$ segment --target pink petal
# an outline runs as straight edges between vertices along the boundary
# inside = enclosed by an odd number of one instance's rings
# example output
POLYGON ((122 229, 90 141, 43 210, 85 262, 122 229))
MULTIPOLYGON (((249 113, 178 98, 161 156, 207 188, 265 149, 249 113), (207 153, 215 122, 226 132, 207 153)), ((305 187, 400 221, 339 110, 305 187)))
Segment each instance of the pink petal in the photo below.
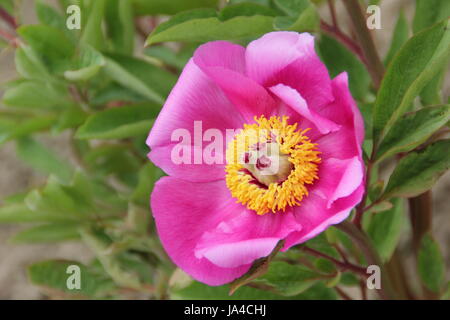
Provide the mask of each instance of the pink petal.
POLYGON ((352 157, 354 158, 342 160, 334 158, 330 158, 323 161, 322 162, 319 167, 319 179, 309 191, 317 194, 327 200, 327 208, 330 208, 333 203, 338 199, 346 197, 353 193, 363 182, 364 174, 364 167, 359 156, 352 157))
POLYGON ((267 115, 275 106, 275 102, 263 87, 253 80, 247 77, 244 73, 245 62, 244 58, 245 50, 243 47, 224 41, 215 41, 204 44, 197 49, 194 55, 194 61, 201 69, 206 74, 220 87, 229 99, 236 107, 248 122, 253 122, 254 116, 267 115))
POLYGON ((231 281, 248 271, 250 264, 240 266, 233 268, 223 268, 211 262, 205 258, 197 258, 194 253, 197 245, 205 232, 213 229, 229 216, 242 210, 242 206, 237 204, 230 196, 224 181, 204 183, 193 183, 170 177, 165 177, 156 182, 151 198, 151 207, 160 239, 166 251, 174 263, 195 279, 210 285, 220 285, 231 281))
POLYGON ((354 131, 354 143, 360 146, 364 139, 364 122, 361 114, 354 100, 351 95, 348 85, 348 76, 346 72, 343 72, 333 79, 331 84, 335 100, 333 102, 322 108, 318 111, 321 115, 329 119, 333 119, 336 123, 341 125, 342 127, 350 129, 354 131))
POLYGON ((364 190, 364 185, 362 184, 348 197, 337 199, 330 208, 327 208, 327 200, 313 193, 303 200, 300 206, 295 208, 295 216, 298 222, 302 225, 303 229, 299 232, 292 233, 286 238, 286 242, 283 251, 297 244, 302 243, 314 237, 322 232, 330 226, 341 222, 349 216, 351 211, 361 200, 364 190))
POLYGON ((220 88, 207 77, 191 59, 185 67, 177 83, 171 92, 153 127, 147 140, 149 147, 163 146, 172 143, 171 138, 172 132, 177 129, 187 129, 194 137, 194 121, 202 121, 202 125, 203 131, 212 128, 221 130, 230 129, 241 128, 244 121, 240 114, 224 94, 220 88))
MULTIPOLYGON (((219 180, 225 178, 225 151, 221 152, 222 163, 213 163, 209 164, 204 162, 203 163, 195 164, 192 155, 191 160, 191 162, 187 164, 183 163, 174 163, 171 157, 172 151, 177 146, 174 144, 170 144, 168 145, 155 147, 148 155, 149 159, 157 166, 164 169, 165 173, 171 176, 180 178, 184 180, 195 182, 206 182, 219 180)), ((204 150, 195 146, 191 146, 192 154, 197 153, 201 154, 204 150)))
MULTIPOLYGON (((244 120, 240 114, 218 86, 211 81, 191 60, 186 66, 173 90, 169 96, 152 129, 146 142, 152 150, 149 156, 153 161, 167 173, 176 177, 198 181, 212 181, 223 177, 223 163, 218 165, 205 163, 204 159, 201 159, 202 164, 195 165, 177 164, 172 160, 171 155, 173 148, 180 141, 172 141, 172 134, 178 130, 186 129, 189 134, 192 155, 197 150, 201 156, 203 149, 210 142, 202 142, 204 133, 209 129, 219 130, 224 138, 226 135, 226 129, 232 129, 241 128, 244 120), (201 123, 201 129, 196 132, 194 128, 194 122, 201 123)), ((226 149, 226 141, 222 141, 222 155, 226 149)))
POLYGON ((285 104, 293 109, 302 116, 310 121, 319 130, 321 134, 326 134, 337 130, 341 127, 334 122, 323 117, 318 114, 310 108, 308 106, 307 102, 303 98, 297 91, 290 87, 282 84, 277 85, 269 88, 269 90, 282 100, 285 104))
POLYGON ((214 229, 204 234, 196 249, 196 257, 207 257, 213 263, 222 267, 236 267, 241 265, 250 263, 259 258, 269 255, 279 241, 283 239, 293 232, 301 230, 301 225, 297 223, 291 211, 281 212, 276 214, 268 213, 264 215, 258 215, 244 208, 240 213, 229 218, 223 221, 214 229))
POLYGON ((329 75, 325 66, 320 60, 315 52, 314 45, 314 37, 307 33, 300 34, 295 32, 273 32, 265 35, 249 44, 246 51, 246 67, 248 76, 256 81, 266 87, 271 87, 281 83, 291 87, 298 91, 313 109, 328 103, 333 100, 329 75))

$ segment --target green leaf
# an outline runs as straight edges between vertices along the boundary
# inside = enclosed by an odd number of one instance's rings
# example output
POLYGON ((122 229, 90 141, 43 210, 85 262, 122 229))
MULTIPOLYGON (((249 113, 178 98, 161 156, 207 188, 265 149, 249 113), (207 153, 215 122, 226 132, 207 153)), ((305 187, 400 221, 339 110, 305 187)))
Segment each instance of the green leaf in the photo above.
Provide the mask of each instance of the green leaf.
POLYGON ((48 68, 54 72, 60 73, 70 67, 71 59, 75 52, 75 46, 72 42, 61 30, 45 25, 26 25, 20 27, 17 31, 18 33, 38 55, 41 60, 48 68))
POLYGON ((78 107, 74 106, 69 108, 62 113, 58 118, 56 123, 52 128, 52 133, 58 134, 65 130, 70 128, 74 128, 79 126, 85 122, 88 115, 78 107))
MULTIPOLYGON (((450 16, 450 1, 432 0, 416 0, 416 9, 413 21, 413 30, 415 34, 450 16)), ((423 105, 438 104, 442 103, 440 92, 445 74, 446 67, 443 67, 441 72, 437 75, 425 86, 420 95, 423 105)))
POLYGON ((285 262, 280 262, 276 261, 271 263, 267 273, 253 281, 255 283, 268 285, 272 287, 281 294, 287 296, 294 296, 303 292, 315 284, 320 279, 320 275, 303 266, 299 265, 294 266, 285 262))
POLYGON ((300 32, 309 31, 314 31, 318 29, 319 23, 319 16, 315 7, 309 0, 279 0, 275 2, 276 6, 278 7, 288 15, 286 16, 280 16, 276 18, 274 22, 274 26, 276 30, 287 30, 300 32))
POLYGON ((57 214, 50 212, 44 210, 42 211, 31 210, 28 206, 23 203, 13 203, 13 204, 0 207, 0 223, 20 223, 43 222, 53 222, 74 221, 73 217, 67 215, 57 214))
POLYGON ((26 45, 24 45, 16 49, 15 61, 16 69, 19 74, 23 77, 27 79, 32 79, 41 80, 47 78, 51 78, 46 66, 42 62, 39 57, 33 49, 26 45))
POLYGON ((392 60, 395 55, 400 49, 403 44, 408 40, 409 34, 409 29, 408 22, 405 17, 403 10, 399 16, 396 23, 389 50, 385 58, 384 63, 387 67, 392 60))
POLYGON ((450 165, 450 154, 448 151, 450 148, 450 140, 441 140, 430 145, 423 150, 411 153, 399 161, 397 166, 390 177, 386 188, 382 197, 384 199, 388 199, 392 197, 413 197, 422 193, 432 187, 439 177, 449 169, 450 165))
POLYGON ((148 56, 156 59, 168 65, 176 68, 179 70, 183 69, 188 60, 184 58, 186 57, 182 57, 171 49, 171 48, 163 46, 153 46, 145 48, 144 53, 148 56))
POLYGON ((82 42, 89 45, 98 50, 104 49, 105 45, 105 41, 103 33, 102 24, 105 12, 105 7, 106 3, 105 0, 97 0, 95 1, 91 1, 89 9, 84 12, 85 14, 88 13, 87 21, 85 26, 83 28, 83 33, 81 39, 82 42))
POLYGON ((148 200, 149 198, 155 183, 163 174, 163 172, 151 162, 149 162, 143 166, 139 173, 139 181, 131 196, 131 200, 136 202, 142 205, 148 206, 148 200))
POLYGON ((61 109, 71 103, 68 97, 68 93, 65 87, 42 81, 27 80, 16 83, 6 90, 3 96, 3 103, 8 106, 24 108, 49 109, 61 109))
POLYGON ((72 223, 54 223, 52 224, 48 224, 36 226, 25 230, 20 232, 11 238, 10 241, 13 243, 33 243, 58 242, 70 240, 75 240, 80 238, 78 231, 79 225, 72 223))
POLYGON ((447 123, 450 119, 450 105, 446 105, 442 106, 435 106, 422 108, 415 112, 407 114, 400 118, 392 129, 388 133, 381 143, 377 151, 375 158, 377 162, 381 161, 391 156, 401 152, 406 152, 411 150, 423 143, 436 131, 447 123))
POLYGON ((23 161, 28 164, 36 170, 48 174, 53 174, 63 181, 69 181, 74 171, 67 161, 62 160, 51 151, 38 142, 30 138, 25 137, 17 140, 17 146, 16 151, 19 158, 23 161))
POLYGON ((178 290, 174 290, 170 293, 171 299, 178 300, 248 300, 318 300, 335 300, 337 297, 333 290, 328 288, 323 283, 318 283, 299 295, 285 297, 271 292, 245 286, 241 288, 231 296, 229 294, 230 288, 228 285, 215 287, 206 285, 198 282, 193 281, 190 285, 178 290))
POLYGON ((273 17, 257 15, 251 16, 238 16, 221 22, 214 10, 202 9, 184 12, 174 16, 170 20, 159 25, 147 38, 146 45, 150 45, 162 42, 173 41, 196 41, 203 42, 215 40, 226 40, 241 39, 251 37, 256 37, 273 30, 273 17))
POLYGON ((134 273, 129 272, 124 269, 117 257, 108 253, 108 248, 111 244, 111 241, 102 230, 93 230, 89 228, 83 228, 79 230, 83 240, 95 253, 108 275, 118 284, 125 287, 134 288, 140 288, 140 278, 134 273))
POLYGON ((107 55, 105 69, 105 73, 122 86, 134 91, 151 101, 163 104, 165 98, 172 88, 176 81, 176 77, 168 72, 142 60, 131 57, 119 55, 107 55))
POLYGON ((132 55, 134 48, 134 42, 135 38, 134 27, 133 2, 132 0, 109 0, 109 1, 106 7, 106 19, 107 33, 108 37, 112 42, 115 52, 132 55))
POLYGON ((34 117, 30 119, 26 119, 20 122, 13 121, 8 129, 2 132, 1 127, 1 122, 0 125, 0 144, 1 144, 10 140, 22 137, 36 132, 45 130, 49 128, 55 121, 55 116, 44 116, 42 117, 34 117))
POLYGON ((438 293, 444 284, 445 264, 444 259, 442 255, 438 244, 429 234, 425 234, 422 238, 417 260, 418 266, 418 271, 421 279, 424 285, 430 290, 438 293))
POLYGON ((150 1, 146 0, 134 0, 135 9, 138 15, 150 15, 163 14, 172 15, 177 13, 183 11, 199 8, 215 8, 218 4, 218 0, 192 0, 188 1, 182 0, 154 0, 150 1))
POLYGON ((269 266, 273 259, 283 246, 284 244, 284 240, 280 240, 275 247, 268 256, 260 258, 254 261, 252 265, 248 271, 243 275, 233 281, 230 285, 230 295, 235 294, 236 290, 249 283, 253 280, 260 276, 264 275, 268 270, 269 266))
POLYGON ((89 117, 85 123, 79 128, 75 136, 80 139, 120 139, 148 133, 151 127, 153 120, 157 115, 160 107, 156 105, 141 104, 141 105, 118 107, 99 112, 89 117))
POLYGON ((45 212, 49 214, 62 216, 69 220, 86 220, 95 210, 92 197, 93 193, 91 189, 83 185, 84 188, 79 187, 75 184, 69 185, 62 185, 56 177, 50 176, 45 187, 41 190, 33 190, 27 195, 24 201, 27 206, 32 210, 38 212, 45 212), (90 194, 87 193, 91 190, 90 194))
POLYGON ((413 22, 413 30, 415 34, 450 16, 450 1, 434 0, 416 0, 416 8, 414 17, 413 22))
POLYGON ((276 16, 277 12, 266 6, 254 3, 249 2, 240 3, 229 5, 224 8, 219 12, 218 17, 221 21, 225 21, 235 17, 242 16, 253 16, 257 15, 268 16, 276 16))
POLYGON ((89 45, 85 45, 81 47, 80 57, 78 61, 76 70, 69 70, 64 72, 64 76, 67 80, 72 81, 85 81, 91 78, 96 75, 105 64, 105 60, 101 54, 90 46, 89 45))
POLYGON ((64 31, 67 37, 74 41, 75 41, 75 35, 74 30, 70 30, 67 28, 66 21, 65 17, 53 7, 45 4, 42 0, 36 1, 36 13, 38 18, 41 23, 54 28, 64 31))
POLYGON ((54 260, 49 260, 36 263, 32 265, 28 268, 28 276, 32 284, 48 290, 50 294, 53 293, 59 293, 66 297, 81 298, 92 297, 90 298, 102 297, 109 292, 115 289, 116 287, 110 278, 103 274, 99 273, 92 269, 76 261, 54 260), (68 272, 68 268, 74 265, 80 267, 81 283, 81 288, 72 290, 68 289, 67 282, 68 278, 72 275, 68 272))
POLYGON ((383 261, 387 261, 389 260, 397 245, 402 231, 405 224, 403 201, 402 199, 397 198, 392 201, 394 206, 391 209, 374 214, 371 219, 367 232, 383 261))
POLYGON ((411 105, 415 97, 419 94, 422 89, 432 78, 446 63, 450 54, 450 30, 448 25, 449 21, 447 20, 413 36, 401 49, 395 57, 387 70, 378 93, 374 108, 374 135, 375 143, 378 143, 387 133, 392 127, 395 122, 411 105))
POLYGON ((323 61, 326 65, 330 74, 333 78, 343 72, 348 72, 349 86, 353 96, 358 100, 363 101, 366 97, 369 89, 370 81, 370 77, 364 65, 349 51, 336 40, 323 34, 318 45, 318 46, 321 57, 323 61))

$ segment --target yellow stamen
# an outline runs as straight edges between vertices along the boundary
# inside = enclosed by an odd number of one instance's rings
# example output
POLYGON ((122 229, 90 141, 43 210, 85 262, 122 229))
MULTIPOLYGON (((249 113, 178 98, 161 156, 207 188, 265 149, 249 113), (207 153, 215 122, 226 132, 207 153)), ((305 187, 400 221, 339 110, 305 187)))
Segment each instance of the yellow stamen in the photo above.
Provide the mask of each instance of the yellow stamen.
POLYGON ((297 130, 297 124, 289 125, 287 116, 281 118, 273 116, 268 119, 262 116, 259 118, 255 117, 256 124, 244 124, 244 129, 238 133, 228 145, 226 156, 227 161, 226 172, 226 183, 233 197, 237 199, 237 203, 242 203, 259 215, 272 211, 274 213, 281 211, 285 211, 286 207, 299 205, 303 198, 308 195, 307 185, 311 185, 318 177, 318 165, 321 161, 317 147, 305 134, 310 129, 297 130), (279 153, 270 155, 279 157, 279 171, 268 173, 268 178, 264 178, 253 165, 247 163, 254 153, 262 145, 269 145, 268 151, 279 153), (276 142, 277 147, 273 147, 276 142))

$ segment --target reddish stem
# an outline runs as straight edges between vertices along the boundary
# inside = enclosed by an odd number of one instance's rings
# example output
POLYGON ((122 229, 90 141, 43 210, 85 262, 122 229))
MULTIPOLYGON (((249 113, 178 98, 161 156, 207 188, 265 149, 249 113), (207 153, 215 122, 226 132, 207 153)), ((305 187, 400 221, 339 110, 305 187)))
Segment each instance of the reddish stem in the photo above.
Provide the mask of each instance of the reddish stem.
POLYGON ((365 277, 368 277, 368 275, 365 268, 349 263, 343 262, 321 252, 308 247, 303 246, 299 248, 309 254, 317 257, 326 259, 330 261, 338 267, 338 269, 342 270, 343 271, 352 271, 361 275, 365 277))
POLYGON ((18 26, 14 17, 9 14, 5 9, 1 8, 0 9, 0 18, 4 20, 7 24, 11 26, 12 27, 10 28, 17 29, 18 26))
POLYGON ((346 48, 357 56, 362 63, 367 64, 361 49, 358 44, 357 44, 349 37, 345 34, 338 28, 329 24, 322 20, 320 23, 321 28, 323 32, 329 35, 338 39, 346 48))

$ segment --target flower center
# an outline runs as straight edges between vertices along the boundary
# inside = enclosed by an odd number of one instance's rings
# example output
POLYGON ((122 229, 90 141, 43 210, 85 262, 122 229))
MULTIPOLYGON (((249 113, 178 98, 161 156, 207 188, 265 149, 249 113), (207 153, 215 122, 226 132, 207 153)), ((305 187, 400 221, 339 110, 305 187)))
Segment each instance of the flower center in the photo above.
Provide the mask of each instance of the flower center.
POLYGON ((308 193, 306 185, 311 184, 317 179, 318 165, 321 161, 317 147, 305 134, 309 129, 301 131, 297 129, 297 124, 289 125, 287 116, 281 118, 273 116, 268 119, 261 115, 260 119, 255 117, 256 124, 244 124, 244 129, 238 133, 228 145, 226 156, 227 161, 226 172, 226 183, 232 195, 238 202, 243 204, 260 215, 271 212, 285 211, 286 207, 299 205, 301 201, 308 193))

